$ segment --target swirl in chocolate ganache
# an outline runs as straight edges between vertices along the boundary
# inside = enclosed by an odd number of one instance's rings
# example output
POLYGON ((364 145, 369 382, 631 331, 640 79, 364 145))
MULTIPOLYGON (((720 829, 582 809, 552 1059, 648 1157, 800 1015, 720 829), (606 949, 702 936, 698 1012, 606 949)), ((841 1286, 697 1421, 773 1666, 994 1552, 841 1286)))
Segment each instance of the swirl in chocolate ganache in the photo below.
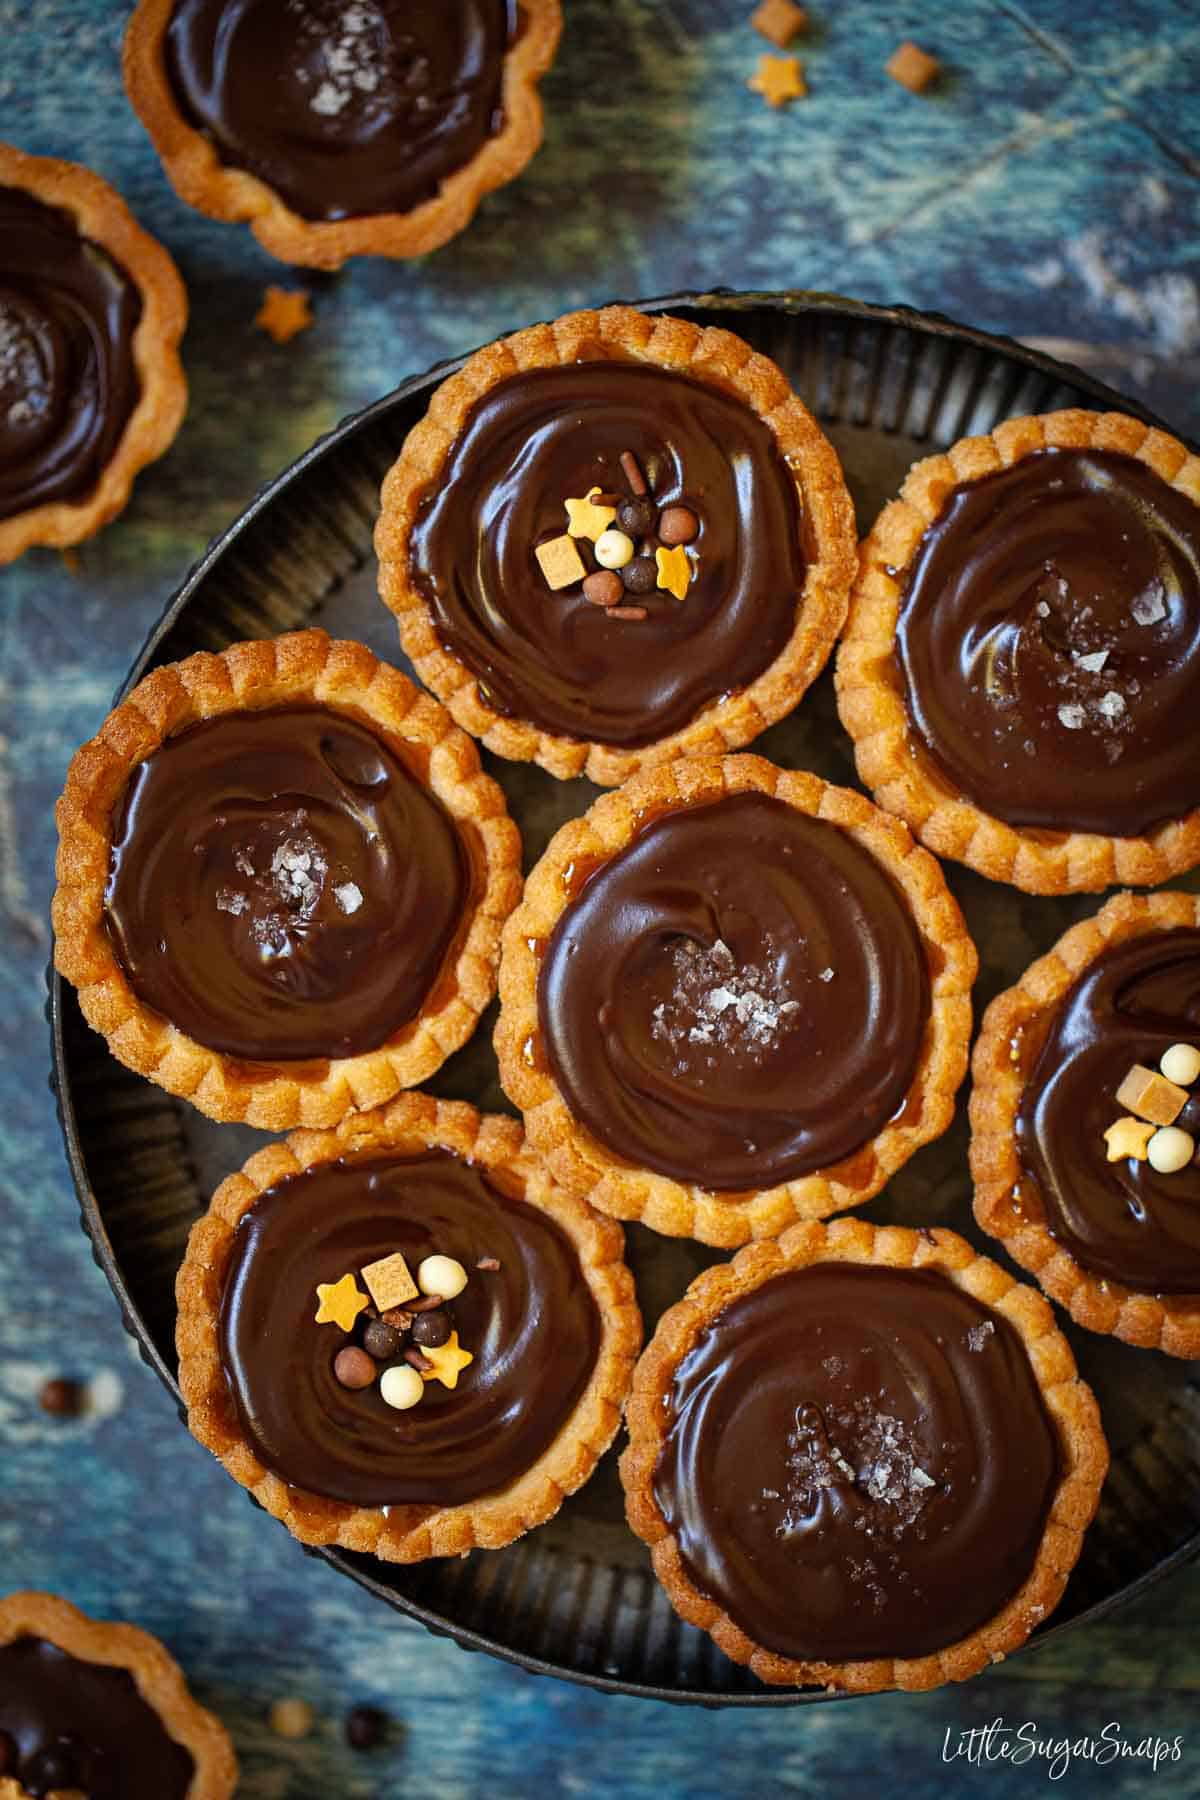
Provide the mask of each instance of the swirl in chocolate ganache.
POLYGON ((520 374, 495 386, 473 410, 412 530, 411 579, 430 607, 438 638, 475 674, 489 703, 550 732, 615 746, 641 746, 682 728, 708 704, 760 676, 790 639, 805 575, 796 485, 768 427, 741 401, 704 383, 649 367, 604 360, 520 374), (635 595, 648 616, 636 622, 611 616, 575 586, 551 592, 535 558, 535 547, 565 529, 564 501, 596 489, 621 496, 630 493, 619 459, 627 451, 638 460, 658 509, 681 504, 695 511, 701 530, 691 545, 693 575, 684 600, 660 589, 635 595))
POLYGON ((131 341, 142 313, 137 287, 101 248, 81 237, 70 214, 17 189, 0 187, 0 518, 8 518, 45 503, 82 501, 91 493, 113 454, 140 394, 131 341))
POLYGON ((636 1165, 711 1189, 745 1190, 772 1185, 837 1163, 864 1145, 900 1109, 913 1079, 930 1007, 928 969, 912 915, 884 870, 844 832, 761 794, 746 793, 661 816, 589 877, 550 937, 537 984, 540 1024, 549 1067, 572 1112, 607 1148, 636 1165))
MULTIPOLYGON (((1149 932, 1107 950, 1085 969, 1058 1006, 1023 1093, 1016 1125, 1020 1163, 1037 1184, 1049 1229, 1087 1270, 1140 1289, 1163 1294, 1200 1292, 1200 1165, 1195 1161, 1173 1174, 1158 1173, 1149 1162, 1126 1158, 1109 1163, 1104 1133, 1123 1112, 1115 1093, 1134 1063, 1155 1070, 1164 1051, 1181 1040, 1200 1046, 1200 929, 1149 932)), ((1175 1123, 1200 1140, 1200 1089, 1184 1107, 1175 1123)))
POLYGON ((896 634, 912 725, 947 778, 972 804, 1013 825, 1133 836, 1200 806, 1200 763, 1194 753, 1194 714, 1200 694, 1200 508, 1136 459, 1106 451, 1062 450, 1034 454, 1003 471, 955 489, 913 555, 896 634))
POLYGON ((326 1165, 284 1181, 257 1200, 241 1224, 226 1278, 220 1314, 221 1357, 244 1431, 259 1458, 291 1485, 362 1506, 397 1504, 458 1505, 501 1488, 531 1467, 563 1427, 592 1373, 600 1342, 599 1315, 572 1244, 552 1220, 523 1201, 505 1196, 482 1170, 442 1150, 413 1158, 369 1158, 326 1165), (475 1358, 452 1391, 432 1379, 419 1405, 399 1412, 383 1401, 378 1383, 355 1392, 338 1385, 332 1363, 347 1337, 337 1326, 314 1324, 315 1289, 398 1251, 413 1271, 431 1254, 453 1257, 470 1273, 467 1285, 450 1305, 459 1344, 475 1358), (496 1259, 499 1269, 477 1270, 481 1258, 496 1259))
POLYGON ((212 140, 225 163, 259 177, 306 220, 331 220, 410 211, 434 197, 444 179, 466 165, 500 128, 504 58, 518 26, 515 0, 443 0, 421 5, 415 0, 177 0, 165 42, 167 72, 183 114, 212 140))
POLYGON ((91 1800, 187 1800, 195 1767, 190 1754, 172 1739, 127 1670, 82 1660, 37 1637, 22 1637, 0 1647, 0 1729, 16 1746, 16 1762, 4 1771, 37 1799, 53 1791, 82 1791, 91 1800))
POLYGON ((1020 1339, 1009 1324, 934 1272, 828 1263, 780 1275, 732 1304, 703 1332, 674 1375, 670 1426, 656 1466, 653 1492, 697 1588, 718 1602, 753 1640, 779 1655, 804 1660, 835 1661, 926 1655, 959 1640, 996 1615, 1031 1573, 1060 1474, 1057 1441, 1020 1339))
POLYGON ((444 808, 377 736, 350 718, 315 705, 215 717, 169 740, 134 770, 115 817, 105 920, 134 993, 198 1042, 227 1055, 268 1061, 352 1056, 378 1047, 418 1012, 440 973, 461 921, 471 886, 463 846, 444 808))

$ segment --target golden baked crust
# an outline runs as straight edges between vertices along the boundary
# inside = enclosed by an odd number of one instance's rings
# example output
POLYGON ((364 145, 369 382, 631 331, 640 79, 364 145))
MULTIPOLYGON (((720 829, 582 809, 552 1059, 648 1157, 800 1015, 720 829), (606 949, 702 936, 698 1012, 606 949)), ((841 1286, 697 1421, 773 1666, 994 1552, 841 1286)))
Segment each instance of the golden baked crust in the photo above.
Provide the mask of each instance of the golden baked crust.
POLYGON ((740 747, 794 708, 826 662, 845 615, 855 562, 853 511, 836 452, 776 365, 726 329, 696 326, 666 315, 649 317, 628 306, 573 313, 484 347, 434 392, 427 415, 409 432, 399 458, 385 478, 376 536, 381 597, 398 618, 402 644, 419 675, 463 726, 496 753, 517 761, 533 761, 564 780, 582 774, 601 785, 617 785, 645 766, 662 764, 682 754, 717 753, 740 747), (792 635, 773 663, 746 688, 706 706, 688 725, 647 746, 623 749, 551 734, 524 720, 500 715, 479 696, 477 675, 439 642, 427 604, 409 580, 409 539, 421 501, 438 476, 473 407, 489 390, 520 371, 569 365, 582 360, 632 360, 705 381, 735 395, 769 426, 794 476, 815 552, 809 556, 792 635))
POLYGON ((467 226, 483 196, 517 177, 542 143, 543 125, 538 83, 553 62, 562 26, 561 0, 522 0, 523 30, 505 56, 501 95, 504 125, 467 164, 449 174, 434 197, 409 212, 372 214, 338 221, 308 220, 287 206, 280 195, 257 176, 222 162, 219 150, 181 114, 165 65, 164 43, 175 0, 139 0, 125 31, 122 71, 129 100, 150 137, 175 190, 184 201, 205 215, 227 221, 247 221, 263 248, 285 263, 335 271, 353 256, 418 257, 439 248, 467 226))
POLYGON ((1014 1128, 1024 1086, 1058 1003, 1086 967, 1109 948, 1145 933, 1200 925, 1200 897, 1164 891, 1153 895, 1116 894, 1092 917, 1069 928, 1048 953, 1029 966, 1017 983, 994 998, 985 1015, 972 1063, 970 1168, 975 1185, 975 1220, 1083 1327, 1183 1358, 1200 1358, 1200 1295, 1157 1296, 1090 1273, 1048 1232, 1039 1187, 1019 1161, 1014 1128))
POLYGON ((832 1690, 862 1693, 888 1688, 919 1690, 970 1677, 1018 1647, 1058 1603, 1095 1510, 1109 1460, 1095 1397, 1077 1375, 1074 1359, 1046 1301, 952 1232, 874 1226, 858 1219, 796 1225, 777 1242, 749 1245, 728 1263, 710 1268, 693 1281, 682 1300, 666 1312, 637 1367, 627 1411, 630 1442, 620 1463, 629 1525, 651 1548, 654 1570, 680 1616, 709 1634, 725 1654, 771 1685, 822 1685, 832 1690), (930 1656, 835 1663, 796 1661, 756 1644, 717 1603, 695 1588, 653 1494, 654 1468, 670 1422, 670 1394, 675 1371, 702 1331, 728 1304, 782 1272, 828 1261, 871 1263, 892 1268, 940 1269, 955 1285, 1005 1317, 1022 1338, 1044 1402, 1058 1432, 1064 1466, 1034 1567, 1024 1584, 997 1616, 963 1639, 930 1656))
POLYGON ((187 388, 178 349, 188 318, 187 292, 170 255, 135 220, 116 190, 88 168, 69 162, 30 155, 0 142, 0 185, 22 189, 43 203, 70 212, 82 236, 103 248, 137 287, 143 311, 131 342, 141 394, 93 494, 79 502, 47 502, 0 521, 0 566, 12 561, 33 545, 65 548, 91 537, 126 506, 135 476, 171 446, 187 407, 187 388))
POLYGON ((120 1061, 220 1121, 240 1121, 269 1130, 332 1126, 351 1110, 374 1107, 429 1076, 470 1037, 495 990, 501 927, 520 892, 520 840, 497 784, 481 772, 477 750, 438 704, 360 644, 309 631, 237 644, 218 654, 200 653, 150 673, 73 758, 56 812, 60 838, 53 908, 56 969, 78 989, 81 1010, 120 1061), (338 1060, 293 1065, 236 1060, 200 1045, 136 997, 116 956, 104 920, 104 894, 109 865, 112 815, 133 769, 171 736, 202 720, 226 713, 265 709, 304 700, 320 703, 375 728, 454 819, 472 870, 472 897, 441 975, 421 1012, 377 1050, 338 1060))
POLYGON ((1072 410, 1005 421, 988 436, 961 439, 944 454, 919 461, 909 472, 898 499, 886 505, 861 547, 859 573, 837 662, 836 681, 840 718, 854 741, 858 774, 880 805, 899 815, 929 849, 1033 894, 1054 894, 1099 890, 1115 882, 1149 885, 1161 882, 1200 862, 1200 809, 1136 837, 1012 827, 972 805, 943 777, 909 722, 894 642, 905 575, 924 531, 937 519, 951 488, 975 480, 1047 448, 1098 449, 1133 456, 1200 505, 1200 460, 1177 439, 1124 415, 1072 410))
MULTIPOLYGON (((27 1635, 37 1637, 86 1662, 128 1670, 146 1704, 156 1713, 169 1735, 192 1756, 196 1769, 188 1790, 188 1800, 226 1800, 235 1793, 238 1771, 232 1744, 221 1722, 192 1698, 181 1670, 159 1639, 129 1623, 94 1621, 57 1595, 27 1590, 0 1599, 0 1646, 27 1635)), ((0 1800, 22 1800, 24 1791, 15 1780, 0 1781, 0 1800)))
POLYGON ((404 1563, 505 1545, 555 1515, 564 1498, 582 1486, 615 1436, 643 1333, 620 1228, 554 1186, 527 1148, 518 1122, 498 1115, 482 1115, 469 1105, 411 1092, 384 1109, 346 1119, 336 1133, 298 1133, 255 1154, 216 1190, 207 1215, 194 1226, 177 1281, 180 1382, 192 1434, 218 1457, 230 1475, 302 1542, 368 1552, 384 1560, 404 1563), (548 1449, 525 1473, 502 1490, 453 1507, 401 1505, 384 1509, 353 1506, 294 1488, 262 1466, 242 1433, 218 1354, 218 1312, 223 1282, 238 1222, 265 1190, 289 1176, 357 1151, 413 1153, 439 1146, 518 1181, 526 1202, 549 1215, 572 1242, 601 1317, 602 1339, 593 1374, 569 1419, 548 1449))
POLYGON ((978 960, 961 914, 934 859, 914 844, 907 829, 857 793, 824 782, 808 772, 782 770, 759 756, 693 757, 641 773, 616 792, 601 796, 585 814, 561 827, 526 881, 523 899, 505 928, 500 975, 501 1012, 494 1037, 502 1085, 524 1116, 530 1143, 560 1184, 614 1217, 637 1220, 662 1233, 726 1247, 777 1234, 797 1219, 819 1218, 870 1199, 919 1147, 945 1130, 953 1115, 955 1094, 966 1070, 971 1021, 970 991, 978 960), (774 1187, 730 1196, 633 1167, 607 1150, 572 1114, 540 1055, 537 986, 540 950, 571 899, 567 867, 603 861, 626 846, 649 817, 747 791, 772 795, 801 812, 839 826, 883 866, 910 906, 930 969, 931 1013, 912 1086, 900 1115, 844 1162, 774 1187))

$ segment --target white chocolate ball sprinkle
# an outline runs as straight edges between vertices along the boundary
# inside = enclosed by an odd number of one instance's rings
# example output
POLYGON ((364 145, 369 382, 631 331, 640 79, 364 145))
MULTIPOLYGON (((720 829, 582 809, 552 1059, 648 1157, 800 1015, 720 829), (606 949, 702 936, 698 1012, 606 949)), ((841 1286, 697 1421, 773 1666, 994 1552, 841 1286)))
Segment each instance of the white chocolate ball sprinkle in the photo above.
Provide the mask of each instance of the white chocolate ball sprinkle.
POLYGON ((595 540, 594 551, 596 560, 602 568, 613 570, 621 569, 632 560, 635 553, 634 543, 626 533, 618 529, 608 528, 595 540))
POLYGON ((1150 1137, 1147 1147, 1147 1159, 1158 1173, 1169 1174, 1182 1170, 1192 1159, 1195 1149, 1195 1142, 1189 1133, 1176 1126, 1168 1126, 1158 1130, 1150 1137))
POLYGON ((1165 1051, 1160 1061, 1160 1072, 1169 1080, 1181 1086, 1190 1086, 1200 1075, 1200 1050, 1189 1044, 1177 1043, 1165 1051))
POLYGON ((416 1405, 423 1397, 425 1385, 421 1375, 416 1369, 405 1363, 389 1367, 382 1374, 379 1385, 381 1396, 388 1405, 399 1410, 406 1410, 416 1405))
POLYGON ((426 1295, 435 1295, 447 1300, 452 1299, 462 1292, 467 1284, 468 1276, 464 1266, 455 1259, 442 1255, 434 1255, 422 1260, 417 1272, 417 1281, 422 1293, 426 1295))

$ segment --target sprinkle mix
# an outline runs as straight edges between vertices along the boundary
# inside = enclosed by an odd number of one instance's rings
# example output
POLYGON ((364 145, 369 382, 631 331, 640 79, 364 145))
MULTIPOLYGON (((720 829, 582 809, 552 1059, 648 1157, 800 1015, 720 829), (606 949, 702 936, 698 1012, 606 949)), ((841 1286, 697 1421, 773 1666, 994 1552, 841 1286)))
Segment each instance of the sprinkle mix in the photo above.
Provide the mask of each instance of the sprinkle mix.
POLYGON ((548 587, 555 593, 581 585, 584 597, 616 619, 638 621, 648 617, 647 607, 626 602, 662 590, 683 601, 695 572, 695 562, 686 549, 700 534, 701 520, 691 508, 677 503, 660 508, 654 500, 638 460, 631 451, 625 451, 618 460, 630 490, 629 497, 603 493, 599 486, 563 502, 567 517, 566 531, 535 546, 534 555, 548 587))
MULTIPOLYGON (((349 1339, 363 1322, 359 1342, 344 1342, 333 1357, 333 1375, 341 1388, 360 1392, 378 1383, 382 1400, 396 1410, 407 1410, 421 1402, 428 1382, 436 1380, 449 1390, 456 1389, 461 1372, 474 1361, 474 1353, 461 1346, 448 1306, 466 1287, 470 1276, 462 1264, 452 1257, 436 1253, 421 1260, 414 1277, 403 1255, 397 1251, 340 1277, 338 1282, 317 1284, 315 1323, 336 1325, 349 1339), (358 1286, 359 1278, 367 1290, 365 1295, 358 1286)), ((477 1260, 476 1271, 490 1273, 501 1268, 498 1259, 485 1255, 477 1260)))
POLYGON ((1188 1166, 1195 1156, 1196 1144, 1192 1134, 1175 1123, 1191 1097, 1189 1088, 1200 1076, 1200 1049, 1181 1042, 1170 1047, 1161 1057, 1158 1072, 1139 1064, 1132 1065, 1116 1091, 1116 1103, 1128 1111, 1104 1131, 1108 1162, 1126 1159, 1148 1162, 1155 1171, 1165 1174, 1176 1173, 1188 1166))

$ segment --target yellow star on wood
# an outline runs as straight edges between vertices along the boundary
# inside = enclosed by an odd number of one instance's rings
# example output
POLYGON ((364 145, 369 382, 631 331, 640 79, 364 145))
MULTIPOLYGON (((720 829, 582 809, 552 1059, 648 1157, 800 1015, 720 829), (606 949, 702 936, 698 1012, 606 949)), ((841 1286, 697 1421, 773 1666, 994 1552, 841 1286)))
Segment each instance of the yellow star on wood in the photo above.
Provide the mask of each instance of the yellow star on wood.
POLYGON ((808 95, 801 61, 794 56, 774 56, 768 53, 760 56, 757 73, 746 82, 750 89, 759 93, 774 108, 779 108, 793 100, 808 95))
POLYGON ((567 533, 573 538, 584 537, 594 541, 611 525, 617 515, 615 506, 595 504, 595 498, 602 490, 598 487, 592 487, 584 499, 567 499, 564 504, 568 515, 567 533))
POLYGON ((315 1319, 317 1324, 334 1323, 347 1333, 353 1330, 356 1319, 369 1303, 367 1297, 358 1290, 354 1275, 348 1272, 334 1284, 317 1284, 316 1291, 319 1303, 315 1319))
POLYGON ((657 567, 657 586, 670 592, 678 599, 682 600, 686 597, 691 576, 691 565, 682 545, 669 548, 658 547, 655 552, 657 567))
POLYGON ((276 286, 269 286, 259 311, 254 320, 255 325, 269 333, 276 343, 284 343, 313 324, 307 290, 285 290, 276 286))
POLYGON ((439 1379, 448 1390, 456 1388, 460 1371, 473 1362, 474 1355, 460 1348, 457 1331, 452 1331, 446 1343, 440 1346, 420 1346, 422 1355, 434 1365, 432 1369, 420 1371, 425 1382, 439 1379))
POLYGON ((1147 1161, 1147 1144, 1157 1128, 1152 1124, 1126 1116, 1119 1119, 1106 1130, 1104 1136, 1107 1146, 1107 1161, 1113 1162, 1131 1157, 1139 1161, 1147 1161))

